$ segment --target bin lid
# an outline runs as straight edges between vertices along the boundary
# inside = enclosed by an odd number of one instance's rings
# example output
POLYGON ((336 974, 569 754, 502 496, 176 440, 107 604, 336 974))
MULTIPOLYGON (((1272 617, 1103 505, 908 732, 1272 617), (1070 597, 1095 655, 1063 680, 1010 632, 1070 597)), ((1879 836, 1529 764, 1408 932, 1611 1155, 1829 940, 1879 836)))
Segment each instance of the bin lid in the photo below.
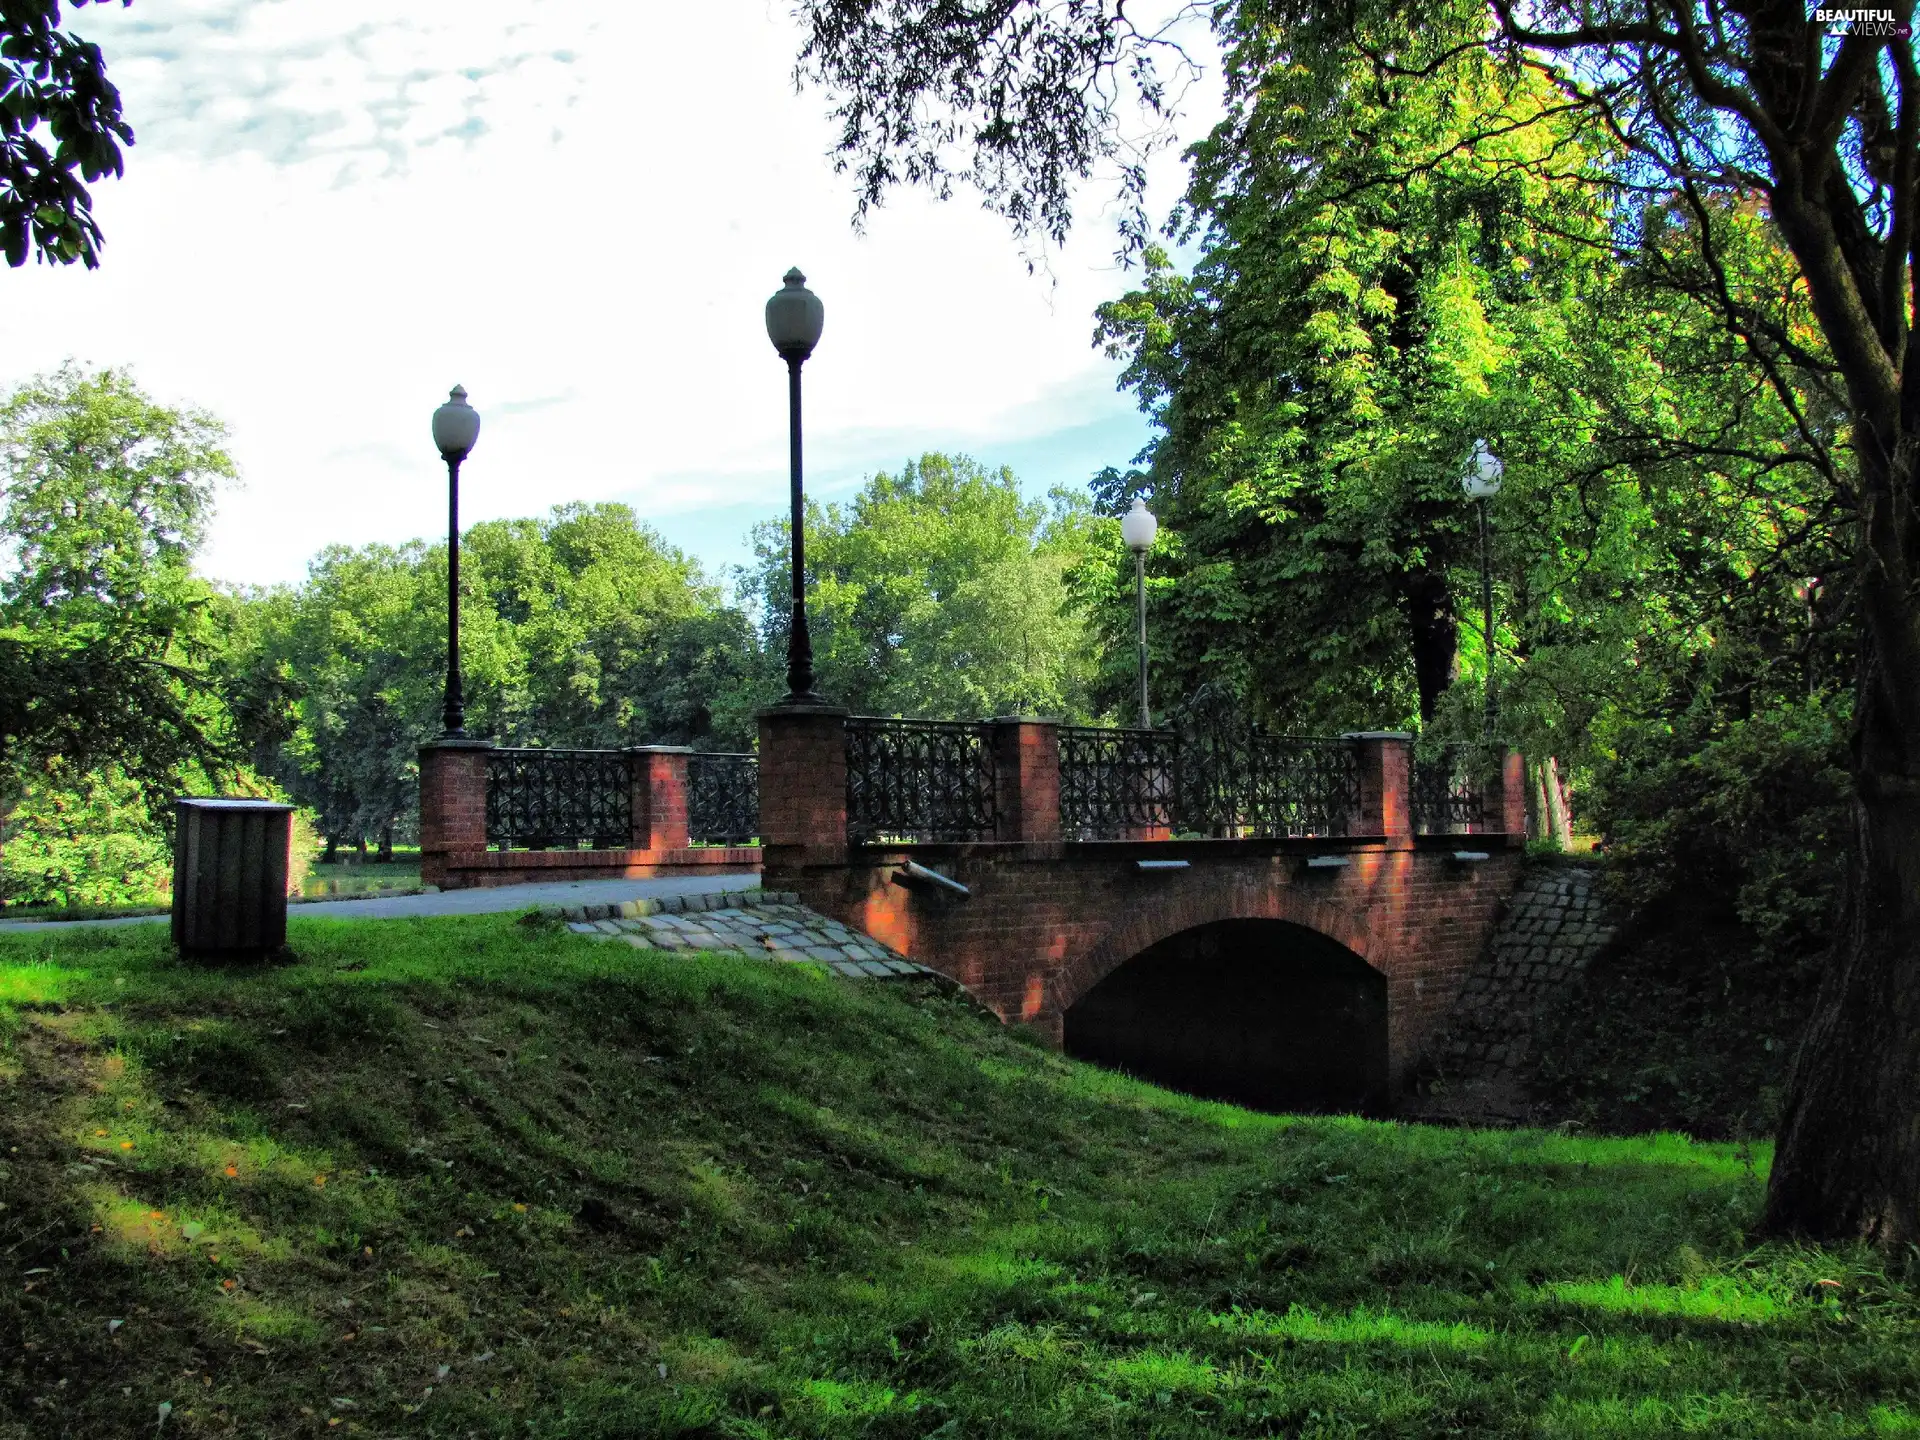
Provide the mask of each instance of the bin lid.
POLYGON ((222 810, 260 811, 279 813, 290 813, 294 807, 289 804, 260 799, 237 797, 177 797, 174 803, 179 808, 222 810))

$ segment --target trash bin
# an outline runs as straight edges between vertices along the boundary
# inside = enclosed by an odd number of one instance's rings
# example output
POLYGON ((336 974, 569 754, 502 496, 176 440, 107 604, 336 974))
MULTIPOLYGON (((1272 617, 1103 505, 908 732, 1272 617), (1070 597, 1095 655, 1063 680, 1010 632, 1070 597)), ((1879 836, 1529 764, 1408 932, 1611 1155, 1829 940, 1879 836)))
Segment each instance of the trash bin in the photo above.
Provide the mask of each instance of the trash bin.
POLYGON ((292 806, 254 799, 182 798, 176 800, 171 924, 173 941, 186 955, 260 956, 283 946, 286 934, 287 886, 292 806))

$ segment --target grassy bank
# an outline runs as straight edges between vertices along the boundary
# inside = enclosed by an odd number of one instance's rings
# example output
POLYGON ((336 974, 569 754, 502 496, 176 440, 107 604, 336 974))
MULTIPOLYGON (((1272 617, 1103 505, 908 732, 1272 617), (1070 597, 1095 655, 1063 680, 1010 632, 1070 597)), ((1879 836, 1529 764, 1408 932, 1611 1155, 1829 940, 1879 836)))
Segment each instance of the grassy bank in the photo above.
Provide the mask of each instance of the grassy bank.
POLYGON ((1036 1051, 953 997, 741 961, 650 957, 500 916, 415 922, 293 921, 298 964, 256 972, 185 970, 166 957, 162 926, 0 938, 1 1247, 11 1268, 0 1308, 0 1436, 935 1436, 1760 1435, 1920 1433, 1919 1298, 1868 1255, 1747 1245, 1766 1153, 1673 1139, 1597 1140, 1264 1117, 1184 1099, 1036 1051))

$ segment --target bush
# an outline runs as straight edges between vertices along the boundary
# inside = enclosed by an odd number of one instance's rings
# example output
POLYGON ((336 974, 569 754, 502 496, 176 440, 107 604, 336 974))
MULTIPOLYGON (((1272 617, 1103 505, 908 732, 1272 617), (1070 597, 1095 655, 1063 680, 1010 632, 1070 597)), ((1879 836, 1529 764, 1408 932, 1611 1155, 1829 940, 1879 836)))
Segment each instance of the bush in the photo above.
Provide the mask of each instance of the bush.
POLYGON ((14 802, 0 825, 0 902, 13 905, 95 906, 163 903, 170 887, 171 859, 167 835, 146 806, 140 787, 115 766, 88 774, 74 774, 58 757, 41 770, 21 776, 14 802))

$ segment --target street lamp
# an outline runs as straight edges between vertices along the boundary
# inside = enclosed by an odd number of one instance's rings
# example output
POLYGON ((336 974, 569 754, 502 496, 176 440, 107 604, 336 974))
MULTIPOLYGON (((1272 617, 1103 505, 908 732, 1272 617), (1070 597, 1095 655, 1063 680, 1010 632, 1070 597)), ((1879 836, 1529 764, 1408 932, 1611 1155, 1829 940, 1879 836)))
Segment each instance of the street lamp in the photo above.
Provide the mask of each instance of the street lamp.
POLYGON ((790 705, 819 705, 825 703, 814 691, 813 657, 805 610, 804 571, 804 528, 802 474, 801 368, 816 346, 823 329, 824 312, 820 300, 805 288, 805 276, 796 266, 784 275, 784 286, 768 300, 765 313, 767 332, 774 346, 788 365, 790 426, 790 558, 792 611, 788 644, 788 694, 782 703, 790 705))
POLYGON ((1140 724, 1142 729, 1151 728, 1148 692, 1148 663, 1146 613, 1144 594, 1144 559, 1156 536, 1158 525, 1156 517, 1146 509, 1143 498, 1136 496, 1130 510, 1121 520, 1122 538, 1135 557, 1136 581, 1137 635, 1140 724))
POLYGON ((1504 467, 1500 459, 1491 452, 1484 439, 1476 439, 1461 483, 1464 493, 1478 504, 1481 547, 1481 570, 1483 613, 1483 634, 1486 662, 1484 713, 1484 729, 1487 740, 1491 741, 1494 735, 1496 711, 1493 671, 1494 648, 1488 501, 1500 492, 1504 467))
POLYGON ((448 641, 443 713, 443 739, 466 739, 459 653, 459 539, 458 484, 460 466, 477 439, 481 417, 467 402, 467 391, 458 384, 451 390, 449 400, 435 411, 432 418, 433 439, 447 465, 449 477, 448 641))

